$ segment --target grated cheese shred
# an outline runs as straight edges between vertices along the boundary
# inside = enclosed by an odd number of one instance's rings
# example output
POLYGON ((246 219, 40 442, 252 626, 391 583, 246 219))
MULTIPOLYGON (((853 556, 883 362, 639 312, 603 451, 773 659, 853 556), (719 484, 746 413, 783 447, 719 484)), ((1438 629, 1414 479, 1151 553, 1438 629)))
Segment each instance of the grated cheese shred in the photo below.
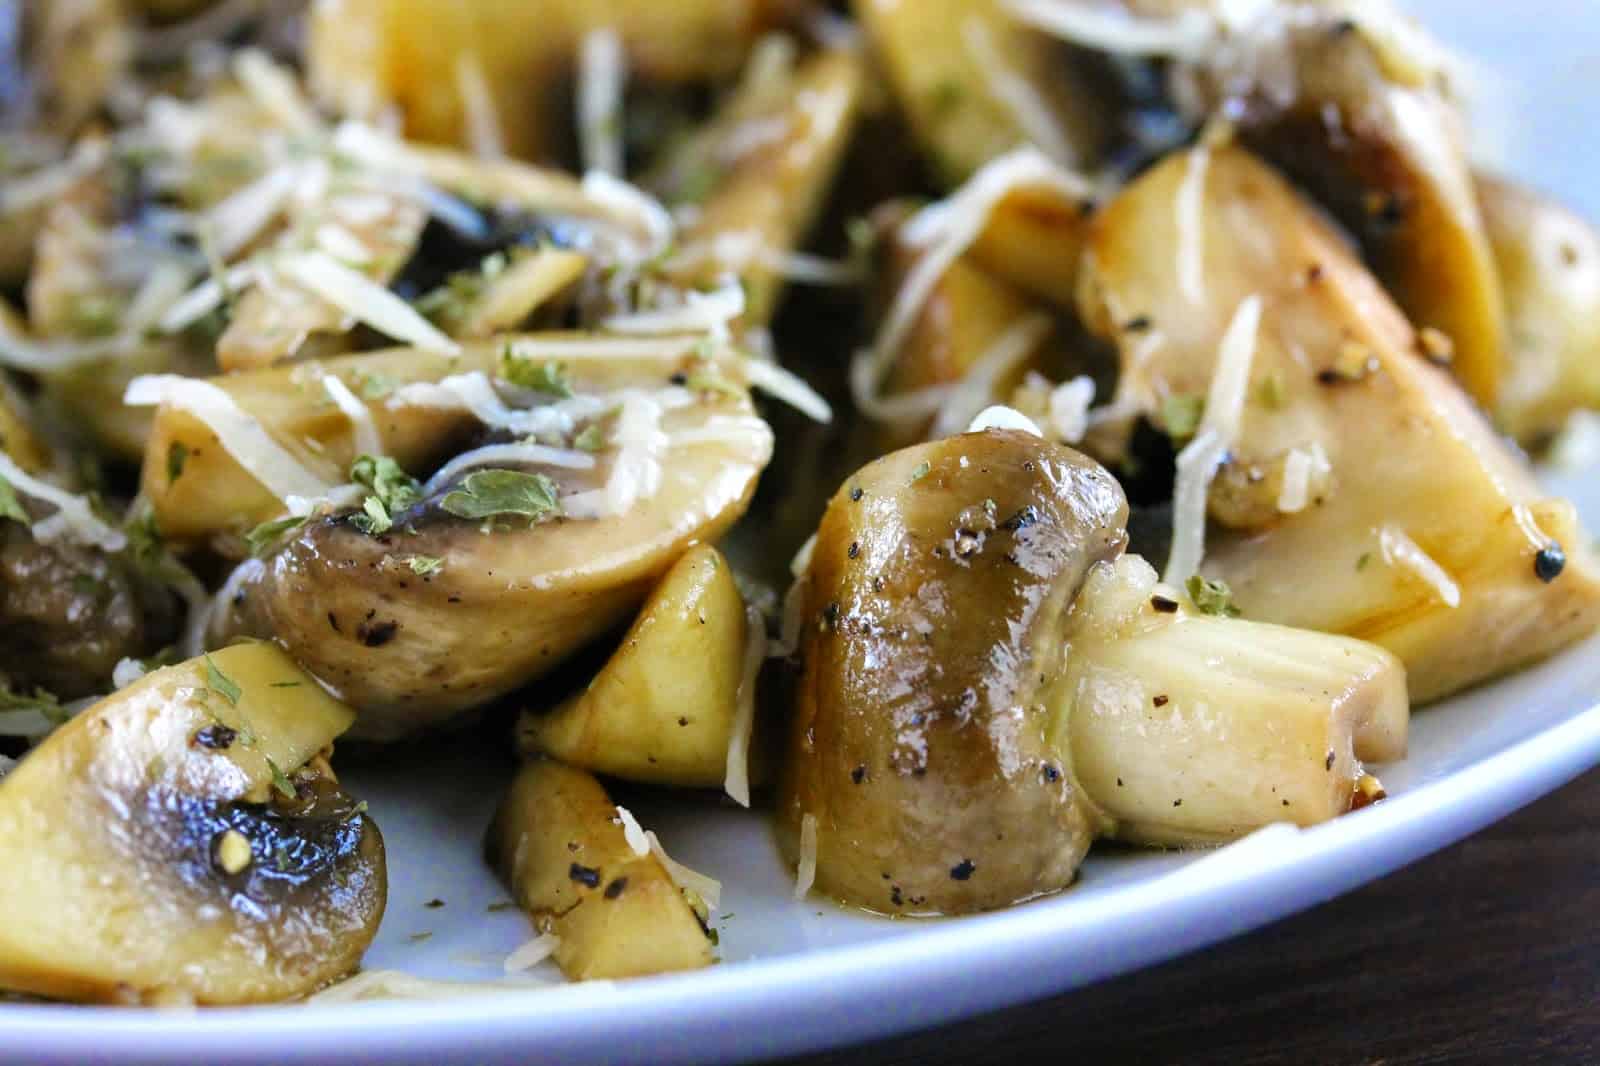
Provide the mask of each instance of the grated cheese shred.
POLYGON ((749 750, 755 717, 757 687, 761 666, 766 657, 767 641, 765 620, 759 609, 752 605, 746 605, 744 650, 742 670, 735 697, 735 713, 727 752, 725 776, 725 792, 744 808, 750 807, 749 750))
POLYGON ((1409 572, 1431 588, 1446 607, 1455 608, 1460 605, 1461 595, 1459 586, 1442 567, 1403 530, 1393 525, 1385 525, 1380 531, 1380 547, 1383 560, 1386 564, 1409 572))
POLYGON ((817 837, 818 829, 816 817, 810 813, 804 813, 801 818, 799 837, 799 849, 794 896, 796 900, 804 899, 815 883, 818 844, 817 837))

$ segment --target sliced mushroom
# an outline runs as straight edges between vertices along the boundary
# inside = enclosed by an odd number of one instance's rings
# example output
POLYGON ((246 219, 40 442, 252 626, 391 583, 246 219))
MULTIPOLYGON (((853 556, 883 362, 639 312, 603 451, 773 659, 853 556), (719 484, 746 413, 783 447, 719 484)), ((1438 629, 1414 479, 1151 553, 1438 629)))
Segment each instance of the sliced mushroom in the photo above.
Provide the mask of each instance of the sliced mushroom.
POLYGON ((957 185, 986 162, 1023 143, 1033 142, 1067 165, 1094 165, 1109 142, 1111 114, 1089 103, 1094 97, 1091 78, 1058 41, 1014 20, 998 0, 922 0, 912 3, 885 3, 880 0, 859 0, 851 5, 884 68, 897 99, 939 179, 957 185))
POLYGON ((259 1003, 300 996, 355 969, 385 910, 386 877, 382 839, 363 808, 342 792, 321 754, 354 718, 275 647, 250 643, 154 672, 79 714, 0 779, 0 876, 10 908, 0 927, 0 986, 52 998, 109 1002, 259 1003))
POLYGON ((1203 573, 1227 581, 1246 617, 1369 639, 1397 653, 1407 666, 1413 700, 1430 701, 1549 654, 1592 630, 1600 616, 1600 574, 1570 502, 1548 498, 1446 373, 1428 361, 1424 343, 1334 232, 1279 176, 1240 148, 1216 148, 1172 157, 1134 182, 1096 218, 1085 262, 1084 319, 1123 353, 1116 403, 1182 436, 1173 418, 1203 402, 1218 367, 1220 342, 1240 306, 1253 295, 1261 300, 1261 323, 1252 348, 1242 420, 1219 480, 1228 488, 1230 467, 1268 469, 1299 452, 1303 492, 1280 491, 1268 506, 1246 506, 1213 484, 1203 573), (1146 315, 1151 328, 1136 337, 1117 332, 1115 323, 1146 315), (1311 494, 1313 470, 1326 463, 1320 490, 1311 494))
POLYGON ((1404 754, 1407 729, 1405 672, 1392 654, 1358 641, 1202 614, 1137 557, 1122 557, 1126 505, 1111 475, 1073 451, 1017 431, 988 430, 917 446, 880 459, 849 479, 827 508, 801 589, 801 671, 779 797, 782 840, 792 856, 810 834, 818 888, 849 903, 887 913, 956 913, 1000 907, 1068 886, 1093 837, 1104 833, 1161 845, 1227 839, 1280 820, 1319 822, 1352 809, 1364 759, 1392 759, 1404 754))
POLYGON ((511 155, 545 162, 557 156, 571 100, 562 90, 583 37, 594 30, 614 29, 625 48, 629 74, 644 80, 670 84, 714 78, 734 73, 754 40, 797 5, 781 0, 727 3, 722 0, 684 0, 666 5, 645 0, 618 0, 599 6, 584 0, 557 0, 533 6, 507 7, 496 0, 471 0, 442 7, 417 0, 359 0, 314 6, 308 32, 308 76, 317 93, 338 112, 372 119, 391 106, 403 116, 408 136, 430 142, 466 144, 471 125, 469 84, 480 80, 498 123, 499 138, 511 155))
POLYGON ((765 324, 776 306, 786 275, 786 264, 820 212, 855 127, 865 81, 864 62, 857 51, 840 49, 821 52, 786 72, 748 80, 702 131, 669 156, 650 183, 668 203, 696 204, 701 208, 679 237, 679 246, 666 271, 681 285, 713 283, 728 272, 740 277, 746 293, 746 309, 740 321, 748 328, 765 324))
POLYGON ((538 758, 522 766, 487 833, 487 856, 539 929, 556 936, 553 954, 564 973, 571 980, 622 978, 700 968, 715 961, 698 898, 690 899, 647 844, 637 850, 624 826, 620 812, 592 774, 538 758))
POLYGON ((1454 342, 1453 371, 1481 405, 1493 410, 1507 369, 1505 325, 1499 279, 1473 187, 1461 117, 1443 85, 1445 76, 1402 29, 1403 16, 1385 5, 1285 3, 1282 11, 1260 18, 1258 33, 1217 51, 1226 58, 1191 67, 1188 91, 1207 111, 1236 119, 1243 140, 1304 186, 1357 236, 1374 270, 1416 327, 1440 330, 1454 342))
POLYGON ((1497 425, 1528 446, 1548 443, 1575 409, 1600 408, 1600 237, 1588 222, 1529 188, 1498 179, 1480 176, 1475 184, 1504 293, 1508 326, 1508 368, 1495 415, 1497 425))
MULTIPOLYGON (((740 690, 756 682, 747 666, 752 654, 765 658, 765 626, 752 626, 731 567, 717 549, 702 544, 686 552, 654 588, 614 654, 587 685, 552 711, 526 711, 519 722, 519 741, 525 751, 543 753, 583 769, 635 781, 693 787, 721 787, 728 775, 730 745, 740 727, 740 690)), ((745 720, 741 741, 748 760, 750 719, 745 720)))
POLYGON ((583 396, 661 395, 669 400, 656 429, 633 427, 646 435, 630 448, 604 445, 588 468, 570 465, 545 469, 558 498, 607 492, 619 463, 629 464, 616 476, 640 490, 626 512, 595 518, 507 519, 499 525, 446 512, 446 503, 471 472, 450 474, 415 506, 393 516, 393 529, 369 536, 345 515, 311 519, 270 558, 239 577, 235 623, 249 634, 276 640, 363 713, 356 732, 363 737, 394 737, 440 723, 547 673, 578 648, 622 622, 691 543, 715 540, 742 513, 772 449, 771 431, 753 413, 736 368, 704 363, 692 339, 629 358, 566 357, 571 389, 583 396))

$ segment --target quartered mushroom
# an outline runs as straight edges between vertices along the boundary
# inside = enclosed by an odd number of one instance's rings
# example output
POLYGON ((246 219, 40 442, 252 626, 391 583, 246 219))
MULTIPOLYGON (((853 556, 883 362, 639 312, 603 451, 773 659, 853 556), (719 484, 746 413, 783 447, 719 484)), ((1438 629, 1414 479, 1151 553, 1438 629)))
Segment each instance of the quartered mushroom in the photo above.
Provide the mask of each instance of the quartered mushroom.
POLYGON ((1507 307, 1507 375, 1494 413, 1496 425, 1527 446, 1536 447, 1549 442, 1575 410, 1600 407, 1600 236, 1588 222, 1531 189, 1502 179, 1479 176, 1475 184, 1507 307))
POLYGON ((707 925, 707 901, 690 885, 682 867, 668 862, 641 827, 612 802, 602 785, 588 772, 538 758, 522 766, 487 831, 486 856, 539 930, 554 937, 552 952, 563 973, 571 980, 612 979, 701 968, 715 961, 707 925))
POLYGON ((375 934, 385 906, 386 876, 382 839, 364 808, 341 790, 323 754, 354 717, 275 647, 249 643, 154 672, 87 709, 44 741, 0 781, 0 880, 9 909, 0 926, 0 987, 60 999, 103 1002, 262 1003, 301 996, 352 971, 375 934))
POLYGON ((563 131, 569 128, 570 97, 564 90, 586 36, 596 31, 614 34, 621 52, 616 73, 661 86, 704 81, 734 73, 757 38, 802 4, 781 0, 728 3, 723 0, 681 0, 667 5, 644 0, 616 0, 600 5, 583 0, 548 0, 535 6, 508 7, 493 0, 468 0, 443 7, 417 0, 346 0, 313 5, 308 31, 308 77, 317 94, 339 112, 372 120, 392 106, 404 119, 406 135, 423 141, 481 147, 493 143, 520 158, 548 162, 558 158, 563 131))
POLYGON ((1177 506, 1183 580, 1204 546, 1203 575, 1227 582, 1246 617, 1371 639, 1406 662, 1412 699, 1427 702, 1545 656, 1592 630, 1600 613, 1600 571, 1570 502, 1548 497, 1449 375, 1428 359, 1427 345, 1318 212, 1268 167, 1240 148, 1214 148, 1173 156, 1132 183, 1095 218, 1087 253, 1082 317, 1122 354, 1116 406, 1143 413, 1179 442, 1207 434, 1204 449, 1190 443, 1179 463, 1177 506), (1115 329, 1132 314, 1149 316, 1150 330, 1132 337, 1115 329))
POLYGON ((743 787, 747 803, 757 676, 767 652, 766 628, 760 613, 746 605, 728 561, 714 548, 703 544, 688 550, 655 586, 613 654, 585 686, 553 709, 525 711, 518 724, 519 744, 530 754, 544 753, 566 764, 628 780, 690 787, 743 787))
MULTIPOLYGON (((246 562, 231 581, 212 638, 234 631, 276 640, 363 713, 357 735, 390 738, 438 724, 542 675, 635 611, 656 580, 695 542, 715 540, 742 512, 772 449, 772 433, 751 409, 740 360, 708 357, 696 340, 529 337, 509 339, 480 354, 506 396, 526 396, 529 407, 507 408, 489 377, 462 356, 453 378, 401 387, 373 406, 390 413, 416 407, 489 417, 502 436, 454 458, 419 485, 389 458, 352 472, 361 484, 354 501, 285 526, 283 543, 263 560, 246 562)), ((159 419, 190 417, 169 405, 159 419)))
POLYGON ((779 818, 786 850, 814 868, 818 888, 847 902, 886 913, 958 913, 1000 907, 1068 886, 1093 838, 1109 832, 1161 844, 1226 839, 1280 819, 1317 822, 1350 809, 1362 758, 1389 759, 1403 754, 1406 731, 1405 675, 1391 655, 1359 642, 1201 615, 1164 589, 1138 557, 1124 559, 1126 503, 1112 476, 1078 453, 1020 431, 986 430, 909 448, 867 465, 828 504, 801 588, 800 676, 781 783, 779 818))

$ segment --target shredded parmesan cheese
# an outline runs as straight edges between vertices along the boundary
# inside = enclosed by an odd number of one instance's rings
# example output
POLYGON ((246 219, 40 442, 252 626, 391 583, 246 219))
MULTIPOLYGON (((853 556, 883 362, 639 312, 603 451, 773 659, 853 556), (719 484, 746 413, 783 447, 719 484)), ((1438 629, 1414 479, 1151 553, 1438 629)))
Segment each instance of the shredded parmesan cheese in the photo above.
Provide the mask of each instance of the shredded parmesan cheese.
POLYGON ((623 829, 625 841, 636 856, 643 857, 651 852, 649 836, 636 819, 625 807, 617 806, 616 810, 623 829))
POLYGON ((1196 308, 1205 303, 1204 268, 1204 232, 1203 213, 1204 193, 1210 158, 1210 148, 1203 142, 1188 153, 1184 175, 1174 200, 1178 242, 1177 259, 1180 288, 1186 300, 1196 308))
POLYGON ((222 304, 229 294, 253 282, 257 275, 256 265, 249 263, 243 263, 227 269, 220 277, 208 278, 172 303, 159 318, 156 324, 159 330, 168 334, 180 332, 206 316, 222 304))
POLYGON ((716 289, 706 293, 691 290, 684 293, 684 303, 678 307, 635 312, 611 316, 602 321, 601 328, 612 332, 644 334, 691 332, 706 334, 719 341, 726 341, 730 334, 730 324, 744 313, 746 305, 743 286, 731 279, 716 289))
POLYGON ((54 506, 55 513, 32 524, 32 536, 42 543, 68 542, 98 547, 109 552, 121 551, 127 544, 125 535, 99 518, 86 498, 68 492, 27 473, 4 452, 0 450, 0 474, 18 493, 54 506))
POLYGON ((499 159, 505 156, 501 133, 502 129, 492 92, 478 56, 469 50, 459 55, 455 65, 456 89, 463 108, 468 142, 474 154, 482 159, 499 159))
POLYGON ((533 442, 519 442, 488 445, 462 453, 451 460, 430 477, 423 490, 425 496, 430 496, 442 490, 465 471, 482 466, 504 467, 526 465, 586 470, 595 468, 596 461, 593 455, 569 449, 551 447, 533 442))
POLYGON ((1174 525, 1172 543, 1163 580, 1178 587, 1198 570, 1203 559, 1208 487, 1238 437, 1263 304, 1257 294, 1242 301, 1221 341, 1201 424, 1195 438, 1178 454, 1174 496, 1174 525))
POLYGON ((292 74, 272 61, 265 52, 252 48, 238 52, 233 64, 234 74, 255 103, 291 132, 302 134, 313 134, 321 128, 321 123, 308 102, 304 99, 292 74))
POLYGON ((226 260, 231 258, 258 236, 286 206, 303 174, 303 167, 288 165, 273 169, 214 205, 206 213, 200 224, 201 231, 209 233, 217 255, 226 260))
POLYGON ((561 499, 563 512, 575 518, 601 518, 626 514, 637 500, 653 497, 659 489, 663 475, 661 458, 671 442, 660 426, 663 408, 655 398, 642 392, 625 393, 611 440, 616 449, 611 470, 603 488, 575 493, 561 499))
POLYGON ((1048 418, 1049 428, 1056 437, 1065 442, 1075 444, 1081 441, 1087 432, 1090 424, 1090 409, 1097 390, 1092 379, 1086 376, 1079 376, 1053 388, 1049 397, 1048 418))
POLYGON ((1035 436, 1044 436, 1037 425, 1025 415, 1011 407, 1000 405, 994 405, 986 408, 975 417, 967 428, 967 432, 979 432, 990 429, 1001 429, 1022 431, 1035 436))
POLYGON ((376 456, 383 454, 383 445, 374 420, 367 406, 355 396, 340 378, 332 374, 324 374, 321 380, 323 388, 350 422, 356 455, 364 454, 376 456))
POLYGON ((253 477, 281 500, 290 496, 319 497, 328 491, 330 485, 311 472, 269 435, 258 420, 239 407, 229 393, 211 382, 167 374, 141 376, 130 382, 124 395, 124 403, 129 406, 153 406, 164 404, 187 411, 202 422, 215 434, 223 448, 253 477))
POLYGON ((1318 442, 1307 447, 1291 449, 1285 458, 1281 486, 1276 508, 1282 513, 1297 513, 1305 508, 1309 502, 1313 478, 1330 473, 1331 467, 1324 451, 1318 442))
POLYGON ((699 896, 710 910, 715 911, 720 906, 721 883, 715 879, 695 871, 671 858, 665 851, 654 831, 645 831, 651 852, 662 865, 672 880, 680 889, 693 892, 699 896))
POLYGON ((545 933, 530 940, 517 948, 504 960, 503 967, 505 973, 511 975, 523 973, 532 969, 552 956, 560 942, 553 933, 545 933))
POLYGON ((624 169, 622 130, 622 104, 626 75, 625 58, 620 37, 613 28, 594 29, 584 36, 580 47, 577 92, 577 124, 585 170, 621 177, 624 169))
POLYGON ((934 386, 911 394, 886 398, 881 395, 883 380, 938 280, 978 237, 995 205, 1014 188, 1042 184, 1076 200, 1088 197, 1091 191, 1086 180, 1056 165, 1038 149, 1028 145, 988 162, 949 198, 922 209, 902 226, 902 239, 925 249, 897 292, 871 348, 857 354, 850 368, 851 393, 859 410, 868 417, 891 423, 934 413, 950 394, 948 386, 934 386))
POLYGON ((815 882, 817 859, 817 819, 812 813, 804 813, 801 818, 799 837, 799 853, 794 894, 796 900, 802 899, 809 893, 815 882))
POLYGON ((141 679, 145 676, 146 671, 143 665, 139 660, 130 657, 126 657, 119 660, 114 668, 112 676, 112 683, 115 690, 123 689, 141 679))
POLYGON ((825 399, 800 378, 777 364, 754 358, 747 358, 743 364, 750 385, 767 393, 815 421, 824 424, 831 423, 833 415, 831 407, 825 399))
POLYGON ((461 347, 440 331, 396 295, 364 275, 341 264, 323 251, 283 254, 274 263, 276 271, 325 301, 382 333, 416 347, 453 356, 460 355, 461 347))
POLYGON ((1193 61, 1203 59, 1215 44, 1216 34, 1211 17, 1201 10, 1185 10, 1170 18, 1139 18, 1119 9, 1099 7, 1077 0, 1005 0, 1005 6, 1020 19, 1083 47, 1122 55, 1179 58, 1193 61))
POLYGON ((988 25, 979 17, 969 17, 962 26, 962 36, 966 49, 986 77, 988 95, 1009 111, 1025 137, 1052 159, 1064 166, 1074 166, 1078 164, 1077 154, 1063 133, 1061 120, 1052 110, 1034 84, 1007 63, 988 25))
POLYGON ((1392 525, 1386 525, 1380 531, 1380 547, 1384 563, 1408 571, 1434 590, 1441 602, 1452 608, 1459 607, 1461 600, 1460 587, 1441 566, 1401 529, 1392 525))
POLYGON ((582 181, 582 191, 592 201, 638 223, 646 236, 648 242, 642 258, 650 258, 662 254, 670 247, 676 228, 671 215, 659 201, 649 196, 636 187, 604 172, 592 171, 585 174, 582 181))
POLYGON ((767 652, 766 621, 758 608, 747 604, 743 668, 736 692, 735 713, 726 757, 725 792, 743 807, 750 807, 749 764, 749 747, 753 729, 759 673, 767 652))
MULTIPOLYGON (((408 999, 421 1000, 479 996, 485 993, 503 993, 550 987, 553 982, 525 980, 515 981, 456 982, 427 979, 396 970, 368 970, 305 998, 305 1005, 312 1006, 389 999, 408 999)), ((585 987, 592 988, 609 984, 603 981, 587 981, 585 987)))
POLYGON ((109 157, 109 145, 105 140, 96 138, 83 140, 66 159, 58 164, 37 170, 23 176, 9 176, 0 188, 0 215, 20 212, 58 199, 80 180, 99 169, 109 157))

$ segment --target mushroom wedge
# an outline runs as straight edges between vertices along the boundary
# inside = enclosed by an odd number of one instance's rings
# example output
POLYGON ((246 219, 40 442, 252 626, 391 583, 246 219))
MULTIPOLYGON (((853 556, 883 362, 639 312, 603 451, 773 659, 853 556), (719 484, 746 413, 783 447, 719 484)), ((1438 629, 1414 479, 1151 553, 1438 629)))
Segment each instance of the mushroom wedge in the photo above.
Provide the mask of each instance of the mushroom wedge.
POLYGON ((570 980, 612 979, 696 969, 713 964, 715 958, 704 915, 705 902, 675 881, 673 871, 636 825, 629 825, 602 785, 588 772, 541 758, 523 764, 498 810, 486 836, 485 854, 539 930, 554 935, 553 956, 570 980))
POLYGON ((778 304, 790 259, 823 207, 855 127, 866 80, 863 59, 856 49, 831 49, 796 62, 790 57, 763 66, 753 57, 745 80, 705 128, 668 156, 645 183, 668 204, 698 206, 691 223, 679 234, 679 245, 664 266, 668 275, 682 285, 715 284, 725 272, 741 278, 747 304, 739 322, 745 328, 765 325, 778 304))
POLYGON ((1023 432, 988 429, 909 448, 869 464, 846 482, 829 505, 800 585, 800 674, 779 789, 780 839, 803 866, 814 861, 816 887, 849 903, 889 914, 958 913, 999 907, 1067 887, 1093 838, 1106 833, 1164 845, 1227 839, 1278 820, 1323 821, 1355 806, 1362 758, 1393 759, 1404 752, 1407 717, 1404 671, 1391 654, 1358 641, 1198 614, 1136 557, 1124 557, 1126 504, 1112 476, 1078 453, 1023 432))
POLYGON ((1503 287, 1508 325, 1508 373, 1495 414, 1497 425, 1529 448, 1547 444, 1575 410, 1600 407, 1600 236, 1588 222, 1531 189, 1500 179, 1479 175, 1475 186, 1503 287))
POLYGON ((748 781, 758 672, 767 650, 766 624, 758 611, 746 605, 728 561, 715 548, 702 544, 688 550, 655 586, 614 653, 589 683, 553 709, 525 711, 518 722, 518 744, 527 754, 546 754, 572 766, 633 781, 691 787, 720 787, 735 777, 748 781))
POLYGON ((373 120, 391 107, 399 109, 407 135, 425 141, 470 145, 475 123, 485 123, 511 155, 546 162, 556 157, 569 120, 570 98, 563 90, 584 37, 594 31, 614 31, 626 55, 625 68, 633 77, 665 84, 701 81, 734 73, 755 39, 803 4, 786 0, 683 0, 667 4, 643 0, 551 0, 535 5, 509 6, 494 0, 467 0, 442 6, 421 0, 323 0, 313 6, 308 27, 308 78, 319 96, 338 112, 373 120))
MULTIPOLYGON (((1454 372, 1481 406, 1493 410, 1506 372, 1505 327, 1498 274, 1473 188, 1461 115, 1451 94, 1452 60, 1388 0, 1276 0, 1242 7, 1215 0, 1126 0, 1121 4, 1146 43, 1142 52, 1166 57, 1169 93, 1183 115, 1197 124, 1217 117, 1249 145, 1300 183, 1356 236, 1375 272, 1417 327, 1438 329, 1454 342, 1454 372)), ((1105 19, 1076 20, 1064 9, 1093 7, 1090 3, 1017 0, 1016 10, 1090 48, 1116 45, 1094 31, 1105 19)))
MULTIPOLYGON (((355 735, 388 739, 434 726, 544 675, 582 646, 628 618, 658 579, 696 541, 715 541, 742 513, 774 446, 770 429, 753 413, 737 360, 708 359, 698 339, 560 341, 533 337, 504 341, 494 358, 545 367, 572 396, 508 418, 565 421, 568 447, 495 443, 457 457, 411 491, 382 530, 370 525, 371 510, 311 517, 265 560, 251 560, 230 580, 232 619, 221 619, 213 635, 235 631, 275 640, 361 712, 355 735)), ((461 392, 493 388, 482 372, 460 373, 449 383, 395 391, 388 404, 462 405, 461 392)))
MULTIPOLYGON (((1323 218, 1276 173, 1239 147, 1218 147, 1174 155, 1130 185, 1095 219, 1085 261, 1083 320, 1123 353, 1116 405, 1143 413, 1179 440, 1196 430, 1192 416, 1218 375, 1225 338, 1247 303, 1259 301, 1259 328, 1247 347, 1239 418, 1206 498, 1212 523, 1204 544, 1203 575, 1226 581, 1247 618, 1371 639, 1394 652, 1406 663, 1413 701, 1430 701, 1546 656, 1590 631, 1600 619, 1600 572, 1570 502, 1545 497, 1523 460, 1506 447, 1448 374, 1428 360, 1423 341, 1323 218), (1146 316, 1150 329, 1132 338, 1116 328, 1133 316, 1146 316)), ((1201 529, 1198 515, 1188 523, 1191 539, 1201 529)))
POLYGON ((261 1003, 301 996, 353 970, 375 934, 385 906, 386 876, 382 839, 364 809, 341 791, 322 754, 354 717, 275 647, 249 643, 154 672, 87 709, 44 741, 0 781, 0 880, 9 909, 0 923, 0 987, 54 998, 106 1002, 261 1003))
POLYGON ((958 185, 984 164, 1021 144, 1033 142, 1061 164, 1095 165, 1110 141, 1109 112, 1094 103, 1090 73, 1057 41, 1013 19, 1000 0, 920 0, 912 3, 856 0, 851 5, 937 178, 948 185, 958 185))

